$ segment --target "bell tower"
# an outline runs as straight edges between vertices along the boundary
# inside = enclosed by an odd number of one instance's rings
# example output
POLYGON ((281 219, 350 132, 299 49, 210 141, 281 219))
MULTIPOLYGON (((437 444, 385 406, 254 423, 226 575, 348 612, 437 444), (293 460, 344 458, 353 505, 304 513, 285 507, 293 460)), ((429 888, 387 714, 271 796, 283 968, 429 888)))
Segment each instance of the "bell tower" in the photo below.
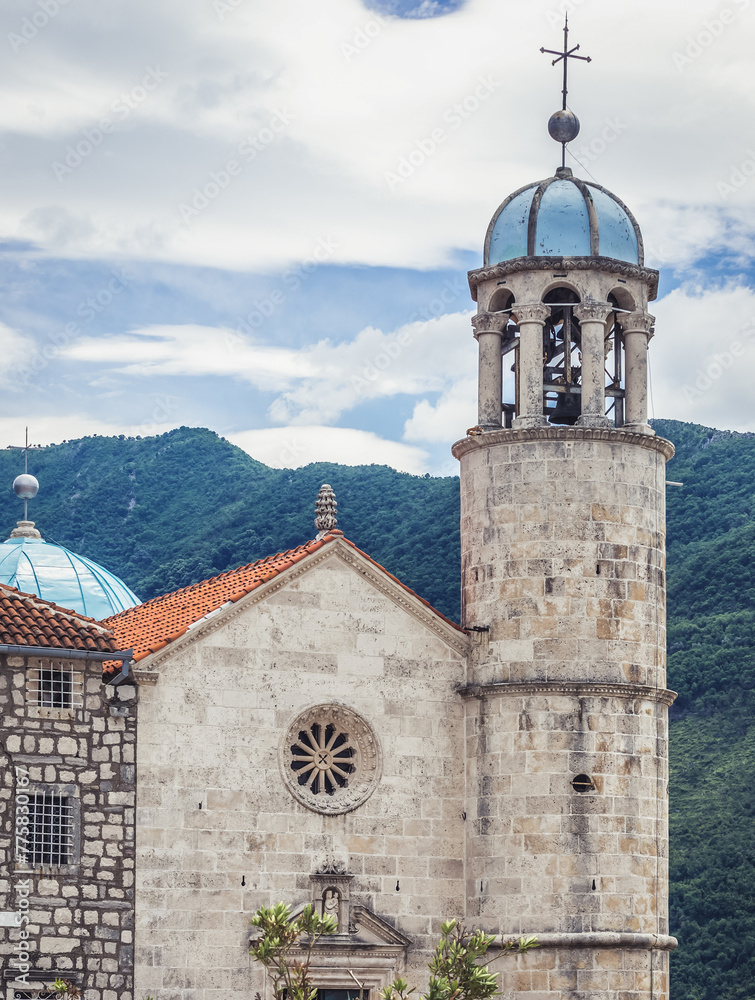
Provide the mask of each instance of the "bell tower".
MULTIPOLYGON (((644 266, 642 236, 633 215, 614 194, 560 166, 554 175, 510 194, 493 216, 485 239, 484 264, 468 276, 478 311, 472 322, 479 351, 479 422, 452 449, 461 466, 462 620, 474 637, 467 684, 467 923, 506 936, 537 935, 542 947, 510 961, 502 973, 503 996, 518 1000, 533 996, 567 1000, 668 1000, 668 953, 677 943, 668 933, 668 708, 675 696, 665 688, 665 465, 674 449, 647 424, 647 352, 654 322, 647 305, 656 297, 658 273, 644 266)), ((554 139, 575 138, 579 122, 564 106, 548 123, 554 139)))

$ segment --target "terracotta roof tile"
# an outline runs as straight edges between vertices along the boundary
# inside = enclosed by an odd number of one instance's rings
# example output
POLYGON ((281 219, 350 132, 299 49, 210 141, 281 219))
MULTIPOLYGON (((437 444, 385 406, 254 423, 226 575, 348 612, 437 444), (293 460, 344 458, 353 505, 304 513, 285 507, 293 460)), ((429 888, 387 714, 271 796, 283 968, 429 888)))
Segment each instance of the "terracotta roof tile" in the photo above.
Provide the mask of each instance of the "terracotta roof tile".
MULTIPOLYGON (((279 553, 156 598, 107 618, 104 623, 113 630, 117 642, 122 646, 134 649, 134 660, 138 661, 159 650, 186 633, 190 627, 225 604, 235 602, 337 538, 342 540, 451 626, 461 632, 465 631, 448 619, 417 595, 350 541, 337 529, 318 540, 312 540, 294 549, 279 553)), ((120 663, 104 664, 105 674, 112 674, 120 668, 120 663)))
POLYGON ((0 644, 35 646, 86 651, 115 652, 119 651, 111 629, 77 612, 62 608, 53 603, 25 593, 5 584, 0 584, 0 644))

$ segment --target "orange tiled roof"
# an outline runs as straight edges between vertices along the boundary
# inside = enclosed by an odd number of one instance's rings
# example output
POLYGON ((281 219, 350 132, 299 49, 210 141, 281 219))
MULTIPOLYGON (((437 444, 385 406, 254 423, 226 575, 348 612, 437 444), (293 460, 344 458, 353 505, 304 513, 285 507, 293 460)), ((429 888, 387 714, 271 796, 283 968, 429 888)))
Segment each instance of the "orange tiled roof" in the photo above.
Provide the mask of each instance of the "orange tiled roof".
MULTIPOLYGON (((336 539, 340 538, 455 629, 462 630, 403 584, 351 542, 337 529, 318 540, 312 540, 291 550, 279 553, 156 598, 105 619, 105 624, 112 628, 118 642, 134 650, 134 660, 138 661, 159 650, 186 633, 190 627, 204 617, 228 603, 237 601, 252 591, 336 539)), ((105 673, 112 673, 118 666, 114 664, 105 664, 105 673)))
POLYGON ((85 651, 112 652, 119 651, 111 629, 89 618, 32 595, 26 594, 8 585, 0 584, 0 643, 10 645, 21 645, 85 651))

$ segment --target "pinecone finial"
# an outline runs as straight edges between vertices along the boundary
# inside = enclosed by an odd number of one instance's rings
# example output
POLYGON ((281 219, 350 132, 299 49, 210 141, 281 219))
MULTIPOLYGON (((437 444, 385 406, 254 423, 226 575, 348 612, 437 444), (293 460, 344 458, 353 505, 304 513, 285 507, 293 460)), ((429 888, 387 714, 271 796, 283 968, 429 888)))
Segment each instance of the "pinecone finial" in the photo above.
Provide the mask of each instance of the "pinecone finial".
POLYGON ((333 489, 329 484, 322 484, 315 503, 315 526, 318 531, 318 539, 336 527, 337 523, 337 503, 333 489))

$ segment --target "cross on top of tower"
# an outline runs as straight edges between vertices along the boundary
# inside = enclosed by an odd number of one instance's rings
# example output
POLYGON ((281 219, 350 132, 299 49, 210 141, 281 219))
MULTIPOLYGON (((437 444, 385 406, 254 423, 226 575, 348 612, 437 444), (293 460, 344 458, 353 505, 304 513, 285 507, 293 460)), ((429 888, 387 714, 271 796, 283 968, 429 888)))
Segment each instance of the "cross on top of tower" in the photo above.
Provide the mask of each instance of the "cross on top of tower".
POLYGON ((567 109, 568 77, 569 59, 576 59, 587 62, 591 62, 591 57, 576 54, 580 47, 579 43, 569 50, 568 37, 568 14, 565 14, 563 51, 552 50, 541 47, 540 52, 555 55, 552 66, 563 60, 562 110, 551 115, 548 124, 549 133, 553 139, 561 143, 562 147, 562 167, 565 167, 565 145, 578 135, 580 127, 579 121, 576 115, 567 109))
POLYGON ((28 426, 25 429, 25 443, 23 446, 19 445, 6 445, 7 449, 12 450, 19 450, 24 452, 24 464, 25 462, 24 474, 28 473, 28 453, 30 449, 35 447, 29 443, 28 426))

